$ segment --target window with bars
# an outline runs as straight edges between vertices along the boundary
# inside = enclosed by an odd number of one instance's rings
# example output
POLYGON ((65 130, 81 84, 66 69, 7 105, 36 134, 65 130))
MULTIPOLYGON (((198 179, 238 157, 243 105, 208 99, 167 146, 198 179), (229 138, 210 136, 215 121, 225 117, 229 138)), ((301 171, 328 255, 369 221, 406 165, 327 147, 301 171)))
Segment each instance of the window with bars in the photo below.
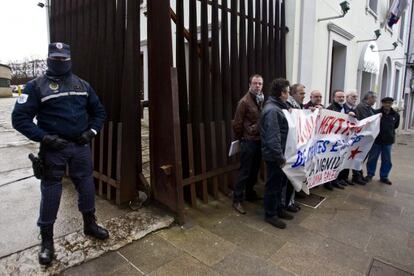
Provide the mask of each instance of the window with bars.
POLYGON ((10 81, 9 79, 1 78, 0 79, 0 87, 4 87, 2 88, 6 87, 9 88, 10 86, 10 81))

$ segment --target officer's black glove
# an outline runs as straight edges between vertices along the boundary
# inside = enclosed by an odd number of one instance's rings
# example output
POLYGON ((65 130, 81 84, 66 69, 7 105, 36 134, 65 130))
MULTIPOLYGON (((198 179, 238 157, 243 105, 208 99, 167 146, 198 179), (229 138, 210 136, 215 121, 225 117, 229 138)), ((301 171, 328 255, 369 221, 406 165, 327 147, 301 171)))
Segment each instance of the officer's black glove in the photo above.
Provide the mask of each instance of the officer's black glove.
POLYGON ((65 148, 69 143, 67 140, 63 139, 56 135, 45 135, 42 141, 42 143, 46 148, 54 150, 61 150, 65 148))
POLYGON ((84 132, 83 132, 81 136, 79 138, 78 136, 77 142, 80 146, 81 145, 89 144, 92 139, 94 138, 95 134, 92 130, 88 130, 84 132))

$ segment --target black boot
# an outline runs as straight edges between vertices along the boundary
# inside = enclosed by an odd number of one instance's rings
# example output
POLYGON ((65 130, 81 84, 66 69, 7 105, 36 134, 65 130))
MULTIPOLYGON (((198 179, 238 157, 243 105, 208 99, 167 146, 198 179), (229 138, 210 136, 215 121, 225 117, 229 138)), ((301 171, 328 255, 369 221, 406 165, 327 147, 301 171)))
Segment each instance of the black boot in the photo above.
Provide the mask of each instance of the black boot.
POLYGON ((53 225, 49 225, 47 226, 41 226, 40 229, 41 239, 42 237, 41 249, 39 253, 38 254, 39 263, 42 265, 49 265, 52 261, 54 257, 53 233, 53 225))
POLYGON ((109 235, 108 231, 102 227, 96 224, 96 218, 94 214, 94 212, 86 212, 88 213, 83 213, 84 227, 84 234, 87 235, 91 236, 98 239, 103 240, 108 239, 109 235))
POLYGON ((356 183, 354 184, 362 185, 366 185, 367 183, 364 179, 361 174, 357 174, 352 177, 352 182, 356 183))

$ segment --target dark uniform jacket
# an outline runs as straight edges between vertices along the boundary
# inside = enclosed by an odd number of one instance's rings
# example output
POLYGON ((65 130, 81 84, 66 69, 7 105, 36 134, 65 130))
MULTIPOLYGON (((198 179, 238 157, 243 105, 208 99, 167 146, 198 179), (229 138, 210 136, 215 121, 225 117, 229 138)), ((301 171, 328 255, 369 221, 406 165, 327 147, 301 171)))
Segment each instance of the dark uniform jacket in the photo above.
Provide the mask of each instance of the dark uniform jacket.
POLYGON ((400 119, 400 115, 393 109, 391 108, 390 112, 387 114, 382 108, 377 110, 376 109, 376 113, 382 113, 382 115, 380 123, 380 131, 375 141, 376 144, 380 144, 387 145, 392 144, 395 142, 395 138, 396 134, 395 131, 399 126, 400 119))
POLYGON ((370 106, 363 102, 360 102, 355 109, 356 118, 359 120, 360 120, 364 119, 373 115, 375 115, 375 110, 370 106))
POLYGON ((288 132, 288 123, 284 114, 282 110, 288 108, 287 104, 279 101, 274 97, 269 97, 264 107, 261 115, 260 126, 261 139, 262 151, 262 158, 266 161, 271 161, 276 162, 279 164, 283 164, 285 160, 284 153, 286 145, 287 136, 288 132))
POLYGON ((249 140, 260 140, 260 133, 259 126, 260 114, 262 107, 262 103, 258 104, 256 101, 256 96, 248 91, 239 102, 235 113, 235 117, 233 123, 233 130, 235 135, 235 139, 241 139, 243 138, 249 140))
POLYGON ((106 115, 104 109, 92 87, 85 81, 75 75, 70 73, 61 79, 45 75, 37 78, 27 83, 22 95, 17 100, 12 115, 12 121, 13 127, 31 140, 38 142, 42 140, 45 135, 57 135, 70 141, 75 141, 85 130, 92 129, 98 132, 101 128, 106 115), (37 125, 33 121, 34 117, 37 117, 37 125))
POLYGON ((321 104, 319 105, 315 105, 310 99, 310 101, 306 103, 303 107, 305 109, 310 109, 308 108, 320 106, 323 108, 325 107, 321 104))
POLYGON ((335 102, 334 102, 326 108, 329 110, 335 111, 337 112, 341 112, 343 108, 344 109, 344 113, 347 114, 351 111, 352 111, 346 103, 345 102, 343 106, 342 106, 339 104, 335 102))
POLYGON ((287 104, 288 108, 297 109, 302 109, 304 108, 303 104, 297 102, 293 97, 294 96, 289 95, 289 97, 286 103, 286 106, 287 104))

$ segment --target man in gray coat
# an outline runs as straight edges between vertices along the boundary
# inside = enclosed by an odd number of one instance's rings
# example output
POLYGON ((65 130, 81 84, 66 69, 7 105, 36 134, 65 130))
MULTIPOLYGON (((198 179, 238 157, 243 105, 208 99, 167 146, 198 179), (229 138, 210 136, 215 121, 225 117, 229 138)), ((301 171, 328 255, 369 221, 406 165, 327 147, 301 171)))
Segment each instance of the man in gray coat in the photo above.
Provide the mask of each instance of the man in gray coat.
MULTIPOLYGON (((357 119, 360 120, 364 119, 373 115, 375 115, 375 111, 372 107, 376 102, 377 97, 376 93, 372 91, 367 91, 364 95, 361 101, 357 106, 355 109, 355 114, 357 119)), ((361 185, 366 185, 367 181, 366 180, 363 176, 363 174, 362 170, 360 171, 353 170, 352 182, 361 185)))

